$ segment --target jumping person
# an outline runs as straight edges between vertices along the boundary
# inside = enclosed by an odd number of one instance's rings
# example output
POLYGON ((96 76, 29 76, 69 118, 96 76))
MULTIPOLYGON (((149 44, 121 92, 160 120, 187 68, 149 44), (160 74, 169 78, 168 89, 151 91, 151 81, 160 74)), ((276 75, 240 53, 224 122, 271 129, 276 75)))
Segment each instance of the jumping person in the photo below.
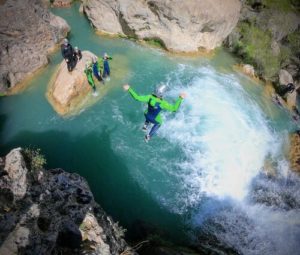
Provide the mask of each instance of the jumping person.
POLYGON ((129 92, 134 99, 141 102, 148 103, 148 109, 144 113, 146 119, 144 125, 142 129, 146 132, 150 124, 154 124, 153 125, 149 133, 145 135, 145 141, 148 142, 154 134, 155 134, 162 124, 162 119, 160 114, 161 110, 165 110, 173 112, 176 112, 180 106, 182 100, 186 97, 186 93, 181 93, 178 98, 174 105, 170 104, 165 100, 163 98, 164 93, 167 87, 164 85, 157 87, 154 93, 150 95, 139 95, 127 84, 123 86, 124 90, 129 92))
POLYGON ((67 64, 68 71, 71 72, 75 66, 74 65, 74 50, 72 46, 69 42, 68 39, 65 38, 62 45, 61 46, 61 53, 67 64))

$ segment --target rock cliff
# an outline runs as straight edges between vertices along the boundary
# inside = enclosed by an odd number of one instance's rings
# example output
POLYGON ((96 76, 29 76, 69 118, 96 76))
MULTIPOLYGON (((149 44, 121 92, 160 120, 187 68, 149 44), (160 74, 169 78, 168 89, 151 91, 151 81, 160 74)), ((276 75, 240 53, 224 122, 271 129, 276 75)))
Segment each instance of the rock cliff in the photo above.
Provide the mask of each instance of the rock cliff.
POLYGON ((29 154, 19 148, 13 150, 5 157, 0 159, 0 254, 8 255, 13 254, 89 254, 116 255, 121 254, 132 255, 136 254, 128 246, 123 238, 124 230, 107 215, 95 201, 86 181, 79 175, 65 172, 61 169, 42 170, 38 163, 40 155, 36 153, 29 154))
POLYGON ((210 50, 221 45, 222 42, 234 28, 239 18, 240 4, 239 0, 204 0, 200 1, 194 0, 172 0, 112 0, 83 0, 83 9, 89 19, 97 30, 108 33, 124 35, 140 39, 151 40, 155 40, 159 42, 166 48, 171 51, 184 52, 195 52, 202 48, 210 50))
POLYGON ((50 13, 42 0, 6 0, 0 2, 0 93, 6 92, 10 88, 21 82, 37 70, 48 63, 47 55, 67 34, 70 29, 66 21, 61 18, 50 13))

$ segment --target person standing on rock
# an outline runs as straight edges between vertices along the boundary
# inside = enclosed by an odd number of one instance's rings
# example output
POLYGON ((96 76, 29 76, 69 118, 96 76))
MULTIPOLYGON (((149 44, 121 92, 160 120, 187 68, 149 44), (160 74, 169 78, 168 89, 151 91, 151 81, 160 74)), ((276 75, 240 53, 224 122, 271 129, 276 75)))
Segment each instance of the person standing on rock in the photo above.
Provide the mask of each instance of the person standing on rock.
POLYGON ((169 104, 165 99, 164 101, 163 96, 166 90, 166 85, 161 85, 157 87, 153 94, 149 95, 139 95, 126 83, 123 87, 125 91, 128 91, 133 98, 138 101, 143 102, 148 104, 148 109, 144 112, 145 120, 146 118, 144 125, 142 129, 147 132, 149 125, 153 123, 153 125, 149 133, 145 135, 145 140, 147 143, 158 130, 162 124, 162 119, 160 114, 161 110, 165 110, 173 112, 176 112, 179 108, 183 99, 186 97, 186 93, 181 93, 175 104, 169 104))
POLYGON ((69 42, 68 39, 64 39, 64 41, 62 45, 61 46, 61 51, 62 55, 65 60, 67 64, 68 71, 71 72, 75 66, 74 65, 74 50, 72 46, 69 42))
POLYGON ((98 81, 100 81, 104 83, 104 80, 102 75, 101 74, 101 70, 103 69, 103 65, 102 67, 99 62, 100 62, 99 59, 98 60, 95 56, 93 59, 93 63, 92 67, 94 76, 96 77, 98 81))
POLYGON ((107 61, 112 60, 112 58, 110 55, 109 57, 107 53, 104 53, 103 58, 103 78, 106 78, 108 81, 110 78, 110 69, 109 62, 107 61))
POLYGON ((85 70, 84 71, 87 77, 88 82, 91 87, 92 87, 94 93, 95 91, 96 93, 96 88, 95 83, 93 78, 93 74, 92 63, 88 62, 87 62, 85 66, 85 70))
POLYGON ((74 57, 75 64, 74 68, 76 66, 77 62, 81 60, 82 58, 82 54, 80 49, 76 46, 74 48, 74 53, 73 57, 74 57))

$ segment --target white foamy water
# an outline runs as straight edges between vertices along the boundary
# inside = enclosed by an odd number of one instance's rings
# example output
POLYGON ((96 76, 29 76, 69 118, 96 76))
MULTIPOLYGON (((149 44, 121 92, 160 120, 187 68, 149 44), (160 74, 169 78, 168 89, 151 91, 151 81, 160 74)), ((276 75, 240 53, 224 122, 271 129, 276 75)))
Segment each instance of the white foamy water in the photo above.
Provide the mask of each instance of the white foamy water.
POLYGON ((175 96, 182 90, 186 90, 187 96, 183 103, 181 111, 174 118, 172 114, 161 131, 161 135, 166 138, 172 143, 179 144, 184 152, 186 159, 179 164, 181 171, 176 173, 181 179, 184 193, 189 194, 182 199, 188 200, 186 204, 191 205, 198 202, 204 194, 207 196, 228 197, 240 200, 246 196, 252 179, 263 168, 265 157, 275 154, 280 144, 268 126, 266 118, 257 104, 248 97, 236 79, 230 75, 220 75, 208 68, 201 68, 188 87, 182 88, 178 86, 172 89, 171 94, 175 96))

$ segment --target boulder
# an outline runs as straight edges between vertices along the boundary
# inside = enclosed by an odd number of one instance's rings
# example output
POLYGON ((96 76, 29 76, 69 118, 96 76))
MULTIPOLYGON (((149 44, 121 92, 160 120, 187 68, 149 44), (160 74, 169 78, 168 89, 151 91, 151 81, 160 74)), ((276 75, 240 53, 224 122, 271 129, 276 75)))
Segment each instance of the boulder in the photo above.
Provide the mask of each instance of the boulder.
POLYGON ((71 113, 77 110, 82 106, 82 102, 85 100, 92 90, 90 85, 88 83, 86 76, 84 72, 85 66, 86 61, 92 61, 92 57, 93 58, 97 56, 88 51, 82 51, 82 58, 77 64, 74 70, 71 72, 68 71, 66 62, 62 61, 57 71, 54 75, 50 83, 47 94, 47 98, 58 114, 65 115, 71 113))
POLYGON ((279 83, 282 85, 287 85, 289 83, 293 83, 293 79, 290 73, 287 71, 283 69, 282 68, 279 72, 279 83))
POLYGON ((255 77, 255 70, 253 66, 248 64, 243 64, 242 67, 243 74, 244 73, 249 76, 251 77, 255 77))
POLYGON ((44 66, 48 63, 47 55, 67 34, 70 29, 65 20, 50 13, 44 5, 41 0, 6 0, 0 9, 0 93, 6 92, 17 84, 23 81, 40 68, 44 66))
POLYGON ((211 50, 221 45, 223 41, 231 32, 238 22, 241 3, 237 0, 205 0, 201 1, 193 0, 176 0, 172 1, 168 0, 117 0, 113 1, 109 0, 87 0, 83 2, 84 11, 91 22, 97 30, 112 34, 119 34, 141 39, 149 40, 153 39, 158 41, 169 50, 180 52, 195 52, 202 48, 207 50, 211 50))

